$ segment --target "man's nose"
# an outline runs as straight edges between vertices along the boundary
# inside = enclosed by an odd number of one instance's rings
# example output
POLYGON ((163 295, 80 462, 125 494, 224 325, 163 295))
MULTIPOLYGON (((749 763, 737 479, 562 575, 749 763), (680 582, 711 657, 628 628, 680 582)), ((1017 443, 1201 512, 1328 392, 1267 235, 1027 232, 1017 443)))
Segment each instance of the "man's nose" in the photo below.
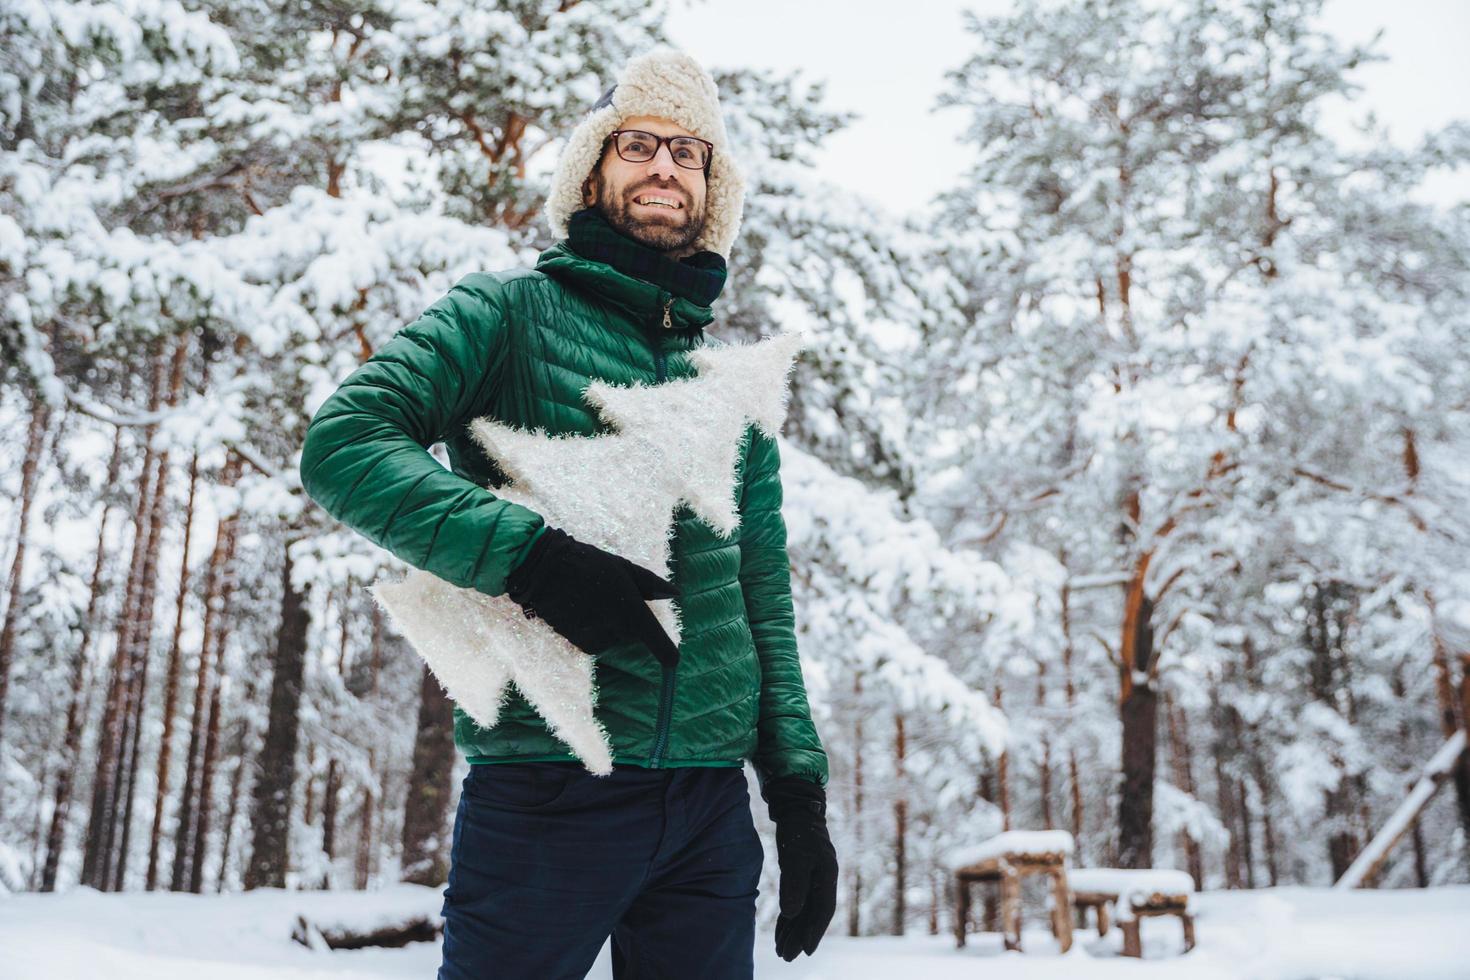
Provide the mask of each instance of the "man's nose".
POLYGON ((650 173, 663 177, 677 180, 678 166, 673 159, 672 147, 665 141, 657 149, 654 156, 648 165, 650 173))

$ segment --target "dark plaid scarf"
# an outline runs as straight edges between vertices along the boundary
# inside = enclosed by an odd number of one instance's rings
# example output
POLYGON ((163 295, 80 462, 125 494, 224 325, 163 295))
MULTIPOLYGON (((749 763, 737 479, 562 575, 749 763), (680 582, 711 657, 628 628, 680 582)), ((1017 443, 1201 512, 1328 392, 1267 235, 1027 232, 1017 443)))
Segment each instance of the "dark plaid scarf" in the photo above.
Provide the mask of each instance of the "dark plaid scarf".
POLYGON ((720 254, 712 251, 699 251, 677 260, 632 239, 613 228, 598 208, 585 208, 571 214, 568 223, 568 243, 574 251, 586 258, 606 263, 624 274, 658 286, 701 306, 710 307, 723 288, 727 274, 726 262, 720 254))

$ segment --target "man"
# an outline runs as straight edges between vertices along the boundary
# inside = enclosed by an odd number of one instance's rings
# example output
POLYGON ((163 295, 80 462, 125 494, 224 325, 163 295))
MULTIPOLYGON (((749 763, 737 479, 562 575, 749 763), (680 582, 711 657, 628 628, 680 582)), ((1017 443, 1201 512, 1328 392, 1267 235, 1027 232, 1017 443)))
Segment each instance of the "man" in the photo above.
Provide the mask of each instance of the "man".
POLYGON ((596 659, 597 712, 614 748, 612 775, 589 774, 517 692, 510 695, 493 729, 482 729, 456 708, 455 741, 470 763, 454 825, 440 977, 583 977, 610 934, 617 977, 728 978, 752 976, 755 902, 764 852, 752 820, 743 764, 751 759, 777 831, 781 913, 776 926, 776 951, 786 960, 813 953, 835 910, 837 862, 825 825, 827 759, 810 717, 796 646, 777 444, 752 424, 743 440, 737 474, 741 527, 723 538, 683 507, 674 513, 670 580, 546 525, 540 514, 493 494, 506 477, 470 438, 466 423, 484 415, 549 434, 598 435, 601 424, 580 393, 591 380, 650 385, 694 374, 686 352, 703 343, 743 211, 744 177, 731 155, 713 78, 689 57, 664 47, 634 59, 570 135, 545 210, 557 242, 530 269, 469 274, 352 374, 315 414, 301 454, 302 485, 328 512, 406 561, 461 587, 509 597, 596 659), (669 598, 680 608, 681 639, 677 649, 651 613, 648 600, 669 598), (445 471, 424 449, 443 440, 453 468, 445 471))

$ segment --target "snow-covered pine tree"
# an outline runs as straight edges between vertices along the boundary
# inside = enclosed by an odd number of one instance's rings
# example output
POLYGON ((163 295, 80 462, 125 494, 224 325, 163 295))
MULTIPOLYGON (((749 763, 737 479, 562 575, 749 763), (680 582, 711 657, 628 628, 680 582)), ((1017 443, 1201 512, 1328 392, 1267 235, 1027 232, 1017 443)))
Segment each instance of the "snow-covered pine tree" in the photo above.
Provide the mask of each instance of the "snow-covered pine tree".
POLYGON ((976 48, 940 102, 966 111, 972 165, 963 183, 936 202, 943 251, 965 295, 927 350, 937 390, 924 404, 925 442, 948 448, 922 496, 962 539, 1025 540, 1050 550, 1066 567, 1074 624, 1112 664, 1122 736, 1118 763, 1094 752, 1094 765, 1119 772, 1116 859, 1139 868, 1154 860, 1155 786, 1170 810, 1166 823, 1200 845, 1222 838, 1200 815, 1206 786, 1184 787, 1207 767, 1174 768, 1166 784, 1158 768, 1161 701, 1184 758, 1215 741, 1216 814, 1229 833, 1228 881, 1322 880, 1339 859, 1301 844, 1322 823, 1355 814, 1342 846, 1351 851, 1400 792, 1406 760, 1375 746, 1408 742, 1421 761, 1434 749, 1453 685, 1444 607, 1464 608, 1465 580, 1452 557, 1465 538, 1465 389, 1466 210, 1416 198, 1414 188, 1430 170, 1466 161, 1466 128, 1460 124, 1399 150, 1368 119, 1362 147, 1330 135, 1323 113, 1354 95, 1353 70, 1373 57, 1369 48, 1342 48, 1321 27, 1321 4, 1312 0, 1173 3, 1061 0, 1023 6, 1010 16, 969 20, 976 48), (1329 629, 1330 654, 1312 654, 1321 626, 1306 628, 1319 592, 1345 630, 1329 629), (1311 694, 1312 657, 1336 664, 1311 694))

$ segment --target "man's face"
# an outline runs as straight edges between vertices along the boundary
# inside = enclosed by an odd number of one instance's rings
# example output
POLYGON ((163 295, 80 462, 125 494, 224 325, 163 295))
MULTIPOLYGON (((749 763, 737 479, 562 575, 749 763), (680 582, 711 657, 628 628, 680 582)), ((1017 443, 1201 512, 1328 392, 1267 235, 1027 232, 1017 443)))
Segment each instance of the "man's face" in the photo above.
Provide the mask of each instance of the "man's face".
MULTIPOLYGON (((704 230, 706 219, 706 179, 703 170, 686 168, 674 162, 668 144, 661 145, 652 160, 632 164, 622 160, 610 140, 604 147, 601 159, 584 185, 584 204, 599 207, 613 228, 639 242, 677 258, 694 253, 692 244, 704 230), (650 195, 673 199, 677 206, 673 209, 654 204, 641 203, 650 195)), ((697 136, 660 116, 630 116, 616 128, 642 130, 660 136, 697 136)))

